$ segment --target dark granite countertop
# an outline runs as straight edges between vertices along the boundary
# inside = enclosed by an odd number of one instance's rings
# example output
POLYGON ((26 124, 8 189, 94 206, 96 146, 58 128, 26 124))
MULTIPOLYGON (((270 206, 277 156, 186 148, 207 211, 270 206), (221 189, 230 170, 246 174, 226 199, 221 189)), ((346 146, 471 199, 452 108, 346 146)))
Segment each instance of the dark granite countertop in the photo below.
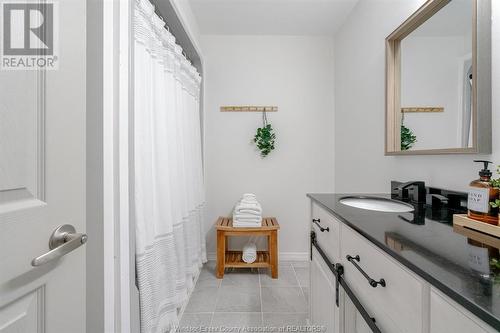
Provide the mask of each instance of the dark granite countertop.
MULTIPOLYGON (((414 205, 417 213, 393 213, 372 211, 350 207, 339 203, 339 199, 345 196, 361 194, 308 194, 309 197, 384 251, 490 325, 500 331, 500 270, 499 239, 488 236, 477 237, 474 233, 454 231, 451 220, 452 212, 440 211, 432 211, 424 205, 414 205)), ((391 198, 391 194, 365 194, 369 196, 391 198)))

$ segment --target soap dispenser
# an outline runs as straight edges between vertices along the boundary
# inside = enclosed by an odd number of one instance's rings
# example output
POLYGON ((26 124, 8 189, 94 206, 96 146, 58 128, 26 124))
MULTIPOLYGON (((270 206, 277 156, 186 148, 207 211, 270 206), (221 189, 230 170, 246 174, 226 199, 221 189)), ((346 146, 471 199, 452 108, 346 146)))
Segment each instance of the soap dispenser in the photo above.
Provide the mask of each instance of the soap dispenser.
POLYGON ((483 163, 484 167, 479 173, 480 178, 471 182, 470 184, 468 196, 468 217, 489 224, 498 225, 498 208, 491 207, 490 202, 498 198, 499 190, 491 185, 490 180, 491 182, 492 173, 488 168, 488 164, 493 162, 482 160, 476 160, 473 162, 483 163))

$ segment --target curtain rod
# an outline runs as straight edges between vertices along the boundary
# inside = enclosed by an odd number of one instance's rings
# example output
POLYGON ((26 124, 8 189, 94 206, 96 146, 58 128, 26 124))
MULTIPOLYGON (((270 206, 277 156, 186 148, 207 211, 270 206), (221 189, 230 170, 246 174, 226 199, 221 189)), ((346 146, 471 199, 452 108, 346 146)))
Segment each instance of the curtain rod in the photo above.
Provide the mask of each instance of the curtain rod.
POLYGON ((181 46, 188 61, 197 69, 200 74, 203 71, 201 57, 191 39, 188 33, 184 27, 172 4, 173 0, 148 0, 155 6, 155 12, 162 18, 164 22, 168 22, 167 26, 170 30, 169 31, 175 36, 177 44, 181 46), (191 56, 187 56, 188 53, 191 56))
MULTIPOLYGON (((168 23, 161 14, 156 6, 155 7, 155 12, 158 17, 165 23, 164 27, 166 28, 168 32, 171 32, 168 23)), ((182 54, 193 66, 193 63, 191 59, 188 56, 184 49, 185 48, 181 46, 182 48, 182 54)))

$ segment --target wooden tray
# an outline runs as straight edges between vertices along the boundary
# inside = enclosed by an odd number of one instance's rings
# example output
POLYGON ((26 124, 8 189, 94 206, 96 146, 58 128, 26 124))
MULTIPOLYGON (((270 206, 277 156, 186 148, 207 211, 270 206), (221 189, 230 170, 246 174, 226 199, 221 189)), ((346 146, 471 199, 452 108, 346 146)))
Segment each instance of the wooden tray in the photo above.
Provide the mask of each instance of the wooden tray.
POLYGON ((495 237, 500 238, 500 226, 497 226, 478 221, 469 218, 464 214, 455 214, 453 217, 453 222, 454 226, 458 226, 474 230, 491 235, 495 237))

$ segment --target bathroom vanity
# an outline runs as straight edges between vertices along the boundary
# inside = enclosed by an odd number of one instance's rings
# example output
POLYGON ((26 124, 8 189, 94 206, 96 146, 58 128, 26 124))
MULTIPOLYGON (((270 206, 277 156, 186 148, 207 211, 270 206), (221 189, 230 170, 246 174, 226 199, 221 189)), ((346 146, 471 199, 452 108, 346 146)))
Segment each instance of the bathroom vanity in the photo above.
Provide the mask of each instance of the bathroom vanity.
MULTIPOLYGON (((482 237, 472 233, 461 233, 444 219, 433 220, 429 211, 418 207, 412 212, 381 212, 347 206, 339 202, 347 194, 307 194, 311 201, 311 239, 310 316, 311 324, 325 326, 325 333, 366 333, 371 332, 404 333, 490 333, 500 331, 500 272, 497 265, 499 258, 499 239, 482 237)), ((382 198, 391 198, 391 195, 376 195, 382 198)))

